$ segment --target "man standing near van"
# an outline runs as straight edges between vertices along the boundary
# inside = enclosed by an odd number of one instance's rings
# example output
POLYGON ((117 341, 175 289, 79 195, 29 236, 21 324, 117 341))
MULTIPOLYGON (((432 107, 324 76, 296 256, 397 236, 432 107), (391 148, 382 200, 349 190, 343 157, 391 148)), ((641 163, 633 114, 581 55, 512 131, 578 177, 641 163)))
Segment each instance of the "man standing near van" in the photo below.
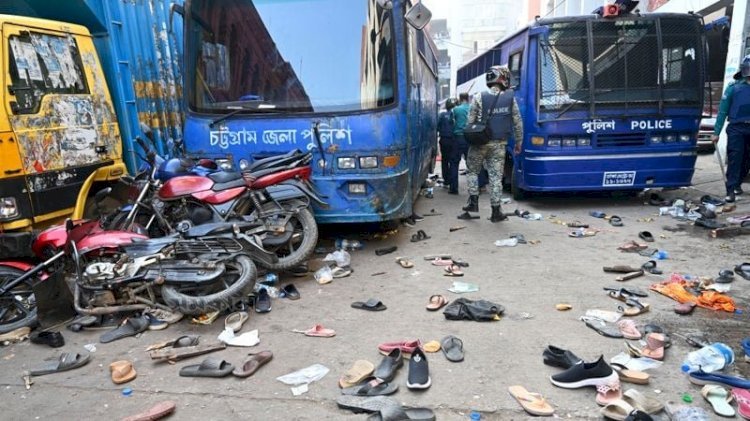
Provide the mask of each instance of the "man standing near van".
POLYGON ((726 89, 721 100, 712 138, 713 144, 717 143, 725 121, 728 116, 729 122, 726 130, 727 136, 727 149, 726 188, 727 195, 724 201, 731 203, 735 201, 735 196, 743 194, 741 186, 743 179, 747 176, 750 169, 750 54, 742 59, 740 70, 734 77, 735 81, 730 84, 726 89))
POLYGON ((467 124, 480 121, 491 128, 492 136, 488 143, 480 145, 470 145, 467 157, 467 179, 469 194, 468 204, 462 208, 465 212, 457 218, 462 219, 471 219, 469 212, 478 212, 478 202, 479 194, 478 177, 483 165, 489 172, 490 196, 492 212, 490 222, 499 222, 507 219, 501 208, 502 180, 506 146, 512 132, 518 146, 523 140, 523 125, 519 109, 514 96, 514 91, 510 88, 511 74, 507 66, 493 66, 486 72, 486 81, 489 91, 476 94, 471 105, 467 124))
POLYGON ((453 118, 455 123, 453 133, 456 147, 455 152, 451 158, 451 173, 450 178, 454 184, 450 192, 452 194, 458 194, 458 173, 461 157, 467 155, 468 146, 465 140, 463 132, 467 122, 470 108, 469 101, 469 97, 468 93, 459 93, 459 105, 455 107, 452 111, 453 118))
POLYGON ((444 185, 449 188, 449 193, 457 189, 457 179, 455 185, 452 179, 450 166, 452 158, 456 153, 456 142, 454 136, 454 123, 453 116, 451 112, 455 105, 453 98, 448 98, 445 103, 445 110, 439 114, 437 126, 441 159, 441 169, 444 185))

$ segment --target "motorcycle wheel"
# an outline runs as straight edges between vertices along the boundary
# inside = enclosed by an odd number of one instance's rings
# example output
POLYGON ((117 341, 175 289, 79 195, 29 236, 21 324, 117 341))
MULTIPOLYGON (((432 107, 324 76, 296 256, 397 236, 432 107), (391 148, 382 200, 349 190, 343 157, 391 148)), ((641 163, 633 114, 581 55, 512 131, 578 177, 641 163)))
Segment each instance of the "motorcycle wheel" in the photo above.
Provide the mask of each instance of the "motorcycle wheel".
POLYGON ((231 307, 251 291, 257 277, 257 270, 252 260, 248 256, 240 255, 233 259, 224 262, 226 269, 225 275, 211 286, 192 291, 177 288, 171 285, 162 286, 161 294, 164 301, 168 306, 185 314, 203 314, 215 311, 222 311, 231 307))
MULTIPOLYGON (((274 238, 274 234, 268 232, 268 239, 263 241, 263 246, 267 250, 275 253, 278 258, 278 262, 272 264, 258 263, 266 269, 278 271, 291 269, 305 262, 313 253, 318 240, 318 227, 313 215, 309 208, 304 208, 291 217, 287 226, 291 226, 293 231, 289 240, 279 245, 275 244, 274 238)), ((278 236, 285 236, 290 235, 287 233, 283 233, 278 236)))
MULTIPOLYGON (((35 325, 37 322, 37 310, 32 287, 32 279, 28 279, 0 297, 0 333, 5 333, 23 327, 35 325)), ((20 276, 25 272, 15 268, 0 266, 0 287, 20 276)))

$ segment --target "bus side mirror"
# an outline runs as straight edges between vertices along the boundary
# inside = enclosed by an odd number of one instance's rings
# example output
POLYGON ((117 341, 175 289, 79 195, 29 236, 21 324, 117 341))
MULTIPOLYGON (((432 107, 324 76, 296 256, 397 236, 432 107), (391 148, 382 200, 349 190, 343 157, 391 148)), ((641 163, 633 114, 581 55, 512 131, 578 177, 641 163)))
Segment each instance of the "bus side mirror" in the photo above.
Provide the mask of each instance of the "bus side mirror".
POLYGON ((168 29, 170 33, 173 32, 173 15, 176 13, 180 15, 180 16, 184 18, 184 7, 179 4, 173 3, 170 5, 169 18, 169 25, 168 29))
POLYGON ((412 6, 405 14, 405 18, 408 23, 413 27, 418 30, 423 29, 429 22, 431 18, 431 11, 425 6, 421 2, 412 6))

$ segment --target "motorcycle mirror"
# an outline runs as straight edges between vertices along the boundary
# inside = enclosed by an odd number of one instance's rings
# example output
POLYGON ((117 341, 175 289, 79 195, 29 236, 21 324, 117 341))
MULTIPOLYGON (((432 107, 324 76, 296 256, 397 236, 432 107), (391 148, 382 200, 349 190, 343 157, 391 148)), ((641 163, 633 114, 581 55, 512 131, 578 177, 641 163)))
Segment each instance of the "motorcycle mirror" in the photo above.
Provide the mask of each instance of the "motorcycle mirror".
POLYGON ((95 203, 99 204, 101 202, 112 192, 112 188, 111 187, 107 187, 98 191, 97 192, 94 197, 95 203))
POLYGON ((413 27, 418 30, 422 29, 430 22, 431 16, 431 11, 425 6, 421 2, 414 5, 406 11, 405 17, 406 21, 413 27))
POLYGON ((66 232, 69 232, 73 230, 74 226, 72 219, 68 218, 67 218, 65 222, 65 226, 66 232))

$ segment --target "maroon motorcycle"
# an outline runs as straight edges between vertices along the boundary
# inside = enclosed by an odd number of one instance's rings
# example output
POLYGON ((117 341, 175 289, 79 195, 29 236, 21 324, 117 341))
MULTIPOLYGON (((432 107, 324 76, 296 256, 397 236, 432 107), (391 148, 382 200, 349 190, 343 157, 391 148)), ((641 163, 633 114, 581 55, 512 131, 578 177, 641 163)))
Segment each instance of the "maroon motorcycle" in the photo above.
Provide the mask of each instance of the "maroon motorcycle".
POLYGON ((321 206, 327 206, 310 183, 312 155, 295 150, 285 154, 258 160, 241 172, 220 171, 205 175, 185 175, 173 176, 162 182, 157 176, 156 153, 138 137, 137 142, 147 153, 147 158, 152 167, 147 181, 142 181, 137 197, 132 198, 133 204, 126 212, 122 212, 115 224, 122 229, 128 229, 134 224, 142 224, 151 237, 186 231, 201 224, 236 222, 259 222, 265 225, 266 232, 259 237, 264 249, 277 255, 277 262, 258 261, 259 265, 272 270, 283 270, 293 268, 306 261, 313 252, 318 238, 318 228, 310 208, 312 200, 321 206))

